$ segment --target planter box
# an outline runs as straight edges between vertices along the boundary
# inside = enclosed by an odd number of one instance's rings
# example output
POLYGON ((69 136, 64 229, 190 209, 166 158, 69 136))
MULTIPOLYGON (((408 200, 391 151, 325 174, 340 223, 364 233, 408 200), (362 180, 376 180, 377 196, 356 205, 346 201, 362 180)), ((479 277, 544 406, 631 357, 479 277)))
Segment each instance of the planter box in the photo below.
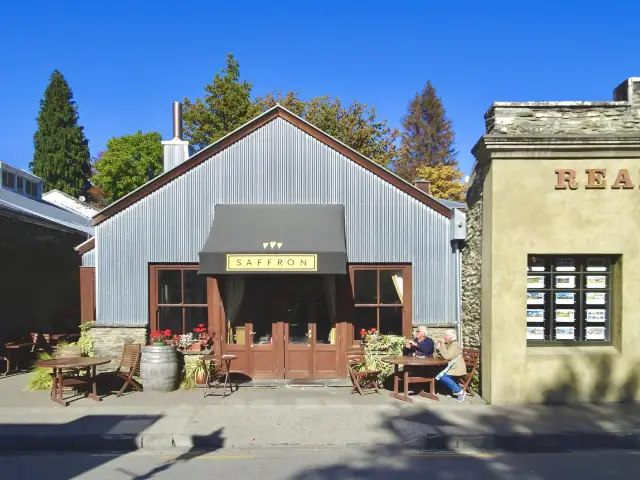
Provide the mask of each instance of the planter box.
POLYGON ((194 352, 198 352, 202 351, 202 344, 198 342, 191 345, 187 348, 187 351, 194 352))

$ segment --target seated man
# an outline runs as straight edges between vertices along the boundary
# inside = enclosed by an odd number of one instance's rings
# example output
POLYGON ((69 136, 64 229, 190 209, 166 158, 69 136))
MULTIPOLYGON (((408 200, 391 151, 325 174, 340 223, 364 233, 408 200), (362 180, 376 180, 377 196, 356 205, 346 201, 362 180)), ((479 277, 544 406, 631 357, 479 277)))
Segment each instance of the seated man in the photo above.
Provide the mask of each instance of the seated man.
POLYGON ((406 343, 402 354, 406 356, 411 355, 415 352, 417 356, 426 357, 433 357, 434 349, 434 344, 433 340, 427 337, 427 327, 422 325, 416 329, 416 338, 406 343))

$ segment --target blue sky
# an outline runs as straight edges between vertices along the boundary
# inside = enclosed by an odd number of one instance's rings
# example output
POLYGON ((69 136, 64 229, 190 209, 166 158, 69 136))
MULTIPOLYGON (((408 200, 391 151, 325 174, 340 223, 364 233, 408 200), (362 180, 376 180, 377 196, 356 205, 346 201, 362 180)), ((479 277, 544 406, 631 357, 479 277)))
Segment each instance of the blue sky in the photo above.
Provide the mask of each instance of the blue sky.
POLYGON ((373 106, 393 126, 399 126, 410 99, 430 79, 439 92, 456 131, 460 165, 467 174, 474 163, 470 150, 484 131, 483 116, 493 101, 611 100, 613 88, 629 76, 640 76, 640 52, 637 31, 640 2, 626 1, 585 3, 581 2, 371 1, 288 1, 254 2, 180 1, 45 2, 41 0, 4 4, 0 18, 0 160, 27 169, 33 153, 32 139, 41 98, 53 68, 62 71, 72 88, 93 157, 102 149, 109 138, 138 131, 160 131, 165 139, 171 135, 171 101, 202 96, 203 88, 224 65, 225 54, 231 52, 239 59, 243 78, 253 82, 255 96, 275 90, 296 90, 305 98, 329 94, 348 102, 355 99, 373 106))

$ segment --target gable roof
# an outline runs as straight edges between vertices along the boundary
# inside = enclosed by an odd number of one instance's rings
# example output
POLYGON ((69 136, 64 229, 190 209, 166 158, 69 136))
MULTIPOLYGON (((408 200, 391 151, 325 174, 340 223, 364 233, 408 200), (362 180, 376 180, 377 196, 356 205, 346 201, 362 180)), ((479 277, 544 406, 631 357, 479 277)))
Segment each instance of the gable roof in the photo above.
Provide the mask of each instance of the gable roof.
POLYGON ((9 210, 30 216, 42 219, 65 228, 88 234, 93 235, 94 229, 91 225, 91 219, 84 216, 59 207, 44 200, 39 201, 0 187, 0 206, 9 210))
POLYGON ((118 213, 212 157, 276 118, 281 118, 297 127, 303 131, 361 166, 447 218, 452 218, 452 209, 412 185, 385 168, 376 163, 279 105, 277 105, 259 116, 207 147, 201 150, 180 164, 158 176, 96 214, 93 218, 93 226, 97 225, 118 213))

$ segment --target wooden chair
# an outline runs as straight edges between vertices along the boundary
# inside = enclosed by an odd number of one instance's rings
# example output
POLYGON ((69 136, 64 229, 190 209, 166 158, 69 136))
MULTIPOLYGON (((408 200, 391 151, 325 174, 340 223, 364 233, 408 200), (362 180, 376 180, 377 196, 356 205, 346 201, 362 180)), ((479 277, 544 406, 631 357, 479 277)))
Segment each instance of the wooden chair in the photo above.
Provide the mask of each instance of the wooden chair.
POLYGON ((471 381, 476 373, 480 358, 480 350, 471 348, 462 348, 462 354, 467 368, 471 367, 470 372, 463 376, 458 378, 458 384, 473 397, 474 393, 470 387, 471 381))
POLYGON ((134 375, 139 375, 140 360, 141 354, 141 344, 135 343, 124 344, 123 353, 118 368, 114 371, 101 373, 100 376, 116 376, 126 382, 119 391, 117 397, 121 397, 128 385, 133 386, 136 391, 140 391, 142 389, 140 384, 134 379, 134 375))
POLYGON ((351 379, 354 385, 351 392, 352 394, 357 391, 360 395, 363 395, 363 390, 369 390, 373 389, 378 394, 380 386, 378 376, 382 372, 375 370, 364 370, 356 371, 356 366, 364 364, 365 360, 364 351, 363 347, 348 347, 346 351, 346 358, 347 368, 351 379))

